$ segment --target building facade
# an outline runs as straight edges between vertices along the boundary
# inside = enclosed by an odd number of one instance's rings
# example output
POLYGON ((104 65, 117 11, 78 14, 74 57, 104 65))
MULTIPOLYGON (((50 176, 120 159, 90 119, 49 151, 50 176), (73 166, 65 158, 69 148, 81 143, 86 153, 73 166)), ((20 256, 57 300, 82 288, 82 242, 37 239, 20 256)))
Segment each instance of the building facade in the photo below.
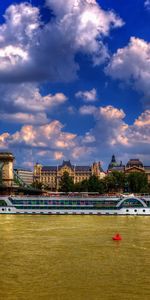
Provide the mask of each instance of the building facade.
POLYGON ((99 179, 104 178, 105 174, 101 167, 100 162, 96 163, 95 161, 91 166, 72 165, 70 161, 62 161, 64 162, 60 165, 56 166, 41 166, 43 165, 37 163, 34 167, 34 182, 41 183, 52 190, 58 190, 59 188, 59 184, 60 180, 64 173, 64 172, 68 172, 69 176, 72 177, 74 183, 77 183, 90 178, 91 175, 96 175, 99 179))
POLYGON ((116 160, 115 156, 113 155, 110 163, 108 167, 108 173, 115 170, 121 172, 123 172, 127 174, 135 172, 146 174, 148 179, 148 183, 150 183, 150 166, 144 166, 142 162, 137 158, 130 159, 125 166, 124 164, 123 166, 122 162, 118 163, 116 160))
POLYGON ((16 168, 18 169, 14 169, 14 170, 18 177, 22 182, 23 183, 27 185, 32 185, 33 183, 33 171, 21 168, 16 168))
POLYGON ((125 168, 125 173, 127 174, 135 172, 146 174, 148 179, 148 183, 150 183, 150 166, 144 166, 142 162, 140 160, 135 158, 136 159, 130 159, 127 164, 125 168))
POLYGON ((124 172, 125 168, 125 165, 122 164, 122 161, 118 162, 117 163, 115 155, 112 155, 112 157, 110 163, 109 163, 107 172, 109 173, 110 172, 113 170, 119 171, 120 172, 124 172))

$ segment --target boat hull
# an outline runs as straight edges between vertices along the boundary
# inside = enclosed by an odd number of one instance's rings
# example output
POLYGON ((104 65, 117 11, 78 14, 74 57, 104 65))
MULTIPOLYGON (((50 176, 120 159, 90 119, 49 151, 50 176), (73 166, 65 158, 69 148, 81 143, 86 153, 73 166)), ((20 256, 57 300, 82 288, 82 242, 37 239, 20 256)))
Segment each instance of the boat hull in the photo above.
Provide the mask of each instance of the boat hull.
POLYGON ((32 214, 41 215, 41 214, 48 215, 106 215, 104 216, 113 215, 142 215, 142 216, 146 215, 150 215, 150 208, 132 208, 108 209, 97 210, 87 209, 86 210, 80 209, 75 209, 77 210, 71 209, 42 209, 44 210, 38 209, 18 209, 14 207, 10 206, 6 206, 8 207, 0 207, 0 214, 25 214, 34 215, 32 214))

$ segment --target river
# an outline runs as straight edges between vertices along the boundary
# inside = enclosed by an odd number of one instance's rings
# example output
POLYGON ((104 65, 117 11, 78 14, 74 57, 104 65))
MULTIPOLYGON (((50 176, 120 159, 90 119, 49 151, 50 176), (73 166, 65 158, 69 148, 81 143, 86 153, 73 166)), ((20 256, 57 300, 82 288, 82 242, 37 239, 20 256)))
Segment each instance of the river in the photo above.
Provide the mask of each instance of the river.
POLYGON ((0 215, 0 299, 3 300, 108 300, 146 300, 150 299, 150 217, 130 216, 50 216, 0 215), (112 236, 118 232, 121 234, 123 239, 119 242, 112 241, 112 236))

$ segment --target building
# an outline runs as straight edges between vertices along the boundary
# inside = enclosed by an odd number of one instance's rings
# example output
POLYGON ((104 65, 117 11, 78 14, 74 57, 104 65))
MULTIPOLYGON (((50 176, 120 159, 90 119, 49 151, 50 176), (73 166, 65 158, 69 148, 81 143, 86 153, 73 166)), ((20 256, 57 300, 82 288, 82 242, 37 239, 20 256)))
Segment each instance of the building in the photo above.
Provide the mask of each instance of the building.
POLYGON ((15 177, 18 177, 18 180, 22 181, 22 184, 29 185, 33 184, 33 171, 21 168, 16 168, 15 170, 14 168, 15 175, 18 175, 15 177))
POLYGON ((115 155, 112 155, 111 161, 110 162, 108 166, 108 172, 110 172, 114 170, 121 172, 124 172, 125 168, 125 165, 122 164, 122 161, 118 162, 116 160, 115 155))
POLYGON ((13 184, 14 176, 13 171, 13 167, 14 157, 12 153, 10 152, 0 152, 0 180, 2 184, 8 187, 11 187, 13 184))
POLYGON ((148 181, 150 184, 150 166, 144 166, 142 162, 137 158, 130 159, 125 166, 124 164, 123 166, 122 162, 118 163, 116 160, 115 156, 113 155, 110 163, 108 167, 108 173, 114 170, 121 172, 123 172, 127 174, 135 172, 139 172, 147 175, 148 181))
POLYGON ((64 173, 64 172, 68 172, 69 176, 71 176, 73 180, 74 183, 77 183, 87 179, 92 175, 96 175, 99 179, 104 178, 105 174, 99 162, 98 163, 94 162, 91 166, 89 165, 85 166, 77 165, 72 165, 70 161, 71 160, 67 161, 63 161, 61 165, 55 166, 41 166, 43 165, 37 163, 34 167, 34 182, 41 183, 45 186, 46 186, 52 190, 58 190, 59 186, 59 182, 64 173))
POLYGON ((125 169, 125 173, 127 174, 135 172, 139 172, 147 175, 148 181, 150 184, 150 166, 144 166, 142 162, 137 158, 133 158, 135 159, 130 159, 126 165, 125 169))

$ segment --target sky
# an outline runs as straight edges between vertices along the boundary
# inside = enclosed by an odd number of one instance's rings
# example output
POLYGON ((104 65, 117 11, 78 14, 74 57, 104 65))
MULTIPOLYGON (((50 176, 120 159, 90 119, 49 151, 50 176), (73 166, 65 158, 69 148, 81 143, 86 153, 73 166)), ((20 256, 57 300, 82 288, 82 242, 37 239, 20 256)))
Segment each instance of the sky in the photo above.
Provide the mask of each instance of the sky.
POLYGON ((131 158, 140 158, 145 165, 150 165, 150 0, 43 0, 17 1, 6 0, 0 2, 0 151, 12 151, 16 159, 15 165, 31 169, 36 162, 46 165, 58 165, 64 160, 71 160, 72 164, 86 165, 99 160, 106 170, 112 154, 116 155, 117 160, 126 163, 131 158))

